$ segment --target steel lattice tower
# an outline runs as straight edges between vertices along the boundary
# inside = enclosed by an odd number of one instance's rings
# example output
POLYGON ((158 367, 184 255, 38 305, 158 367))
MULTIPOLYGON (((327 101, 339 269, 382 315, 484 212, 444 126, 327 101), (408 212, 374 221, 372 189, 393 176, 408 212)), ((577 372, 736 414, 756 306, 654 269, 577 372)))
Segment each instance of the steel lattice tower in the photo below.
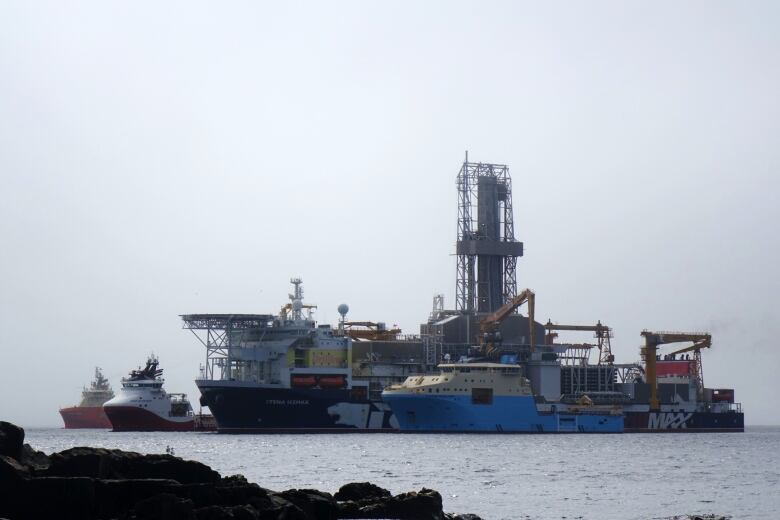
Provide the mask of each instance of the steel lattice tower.
POLYGON ((456 309, 469 312, 488 313, 493 312, 516 295, 516 259, 523 255, 523 243, 515 240, 514 233, 511 186, 511 180, 507 165, 480 163, 469 163, 468 153, 457 177, 458 195, 458 232, 456 248, 457 262, 456 309))

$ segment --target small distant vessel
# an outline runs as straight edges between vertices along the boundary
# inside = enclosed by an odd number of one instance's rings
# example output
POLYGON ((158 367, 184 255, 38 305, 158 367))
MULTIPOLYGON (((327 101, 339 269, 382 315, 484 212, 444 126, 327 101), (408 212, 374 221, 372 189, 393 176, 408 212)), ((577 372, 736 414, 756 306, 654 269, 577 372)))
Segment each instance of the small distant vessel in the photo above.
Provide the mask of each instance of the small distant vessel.
POLYGON ((104 404, 103 408, 110 421, 114 431, 193 431, 195 427, 195 416, 185 393, 167 393, 163 388, 162 369, 158 368, 159 362, 155 355, 147 359, 145 368, 130 371, 129 377, 121 379, 122 387, 118 395, 104 404))
POLYGON ((619 408, 579 409, 558 410, 554 407, 547 411, 539 411, 528 379, 522 376, 522 366, 497 363, 461 363, 439 365, 440 373, 408 377, 403 384, 390 386, 382 392, 382 400, 391 407, 402 431, 433 432, 568 433, 623 433, 623 416, 619 408))
POLYGON ((103 375, 100 368, 96 366, 94 378, 89 387, 83 387, 81 402, 76 406, 63 408, 59 410, 65 425, 65 429, 92 428, 111 428, 111 424, 103 409, 103 404, 115 396, 108 381, 103 375))

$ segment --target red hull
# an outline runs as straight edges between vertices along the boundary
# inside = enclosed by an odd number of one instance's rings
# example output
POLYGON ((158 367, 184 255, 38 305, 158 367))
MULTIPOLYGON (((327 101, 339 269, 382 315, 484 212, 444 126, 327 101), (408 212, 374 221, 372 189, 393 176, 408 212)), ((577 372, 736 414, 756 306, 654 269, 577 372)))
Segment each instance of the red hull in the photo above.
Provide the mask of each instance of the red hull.
POLYGON ((151 412, 137 407, 123 406, 112 406, 104 408, 113 427, 113 431, 194 431, 194 418, 180 422, 170 421, 151 412))
POLYGON ((104 412, 102 407, 68 407, 59 410, 65 425, 66 429, 92 428, 109 429, 113 426, 104 412))

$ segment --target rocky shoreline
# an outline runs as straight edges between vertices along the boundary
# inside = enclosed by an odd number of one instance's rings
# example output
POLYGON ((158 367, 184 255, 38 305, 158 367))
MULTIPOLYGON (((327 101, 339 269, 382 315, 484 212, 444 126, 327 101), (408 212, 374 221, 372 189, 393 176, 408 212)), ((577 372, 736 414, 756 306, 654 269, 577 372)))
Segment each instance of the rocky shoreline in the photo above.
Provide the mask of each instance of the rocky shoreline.
POLYGON ((480 520, 479 516, 443 513, 441 494, 429 489, 392 495, 389 491, 369 483, 347 483, 335 494, 309 489, 293 489, 277 492, 262 488, 239 475, 224 477, 204 464, 168 455, 148 455, 111 449, 77 447, 49 455, 36 451, 24 442, 24 429, 0 420, 0 518, 19 520, 47 518, 71 519, 174 520, 304 520, 369 519, 480 520))
MULTIPOLYGON (((204 464, 169 455, 143 454, 113 449, 78 447, 47 455, 24 443, 24 429, 0 420, 0 520, 29 520, 46 518, 69 519, 166 520, 323 520, 352 519, 445 520, 482 520, 477 515, 443 513, 441 494, 428 488, 396 495, 371 483, 351 483, 343 486, 334 494, 312 489, 294 489, 278 492, 263 488, 238 475, 224 477, 204 464)), ((729 517, 714 515, 681 515, 668 520, 729 520, 729 517)))

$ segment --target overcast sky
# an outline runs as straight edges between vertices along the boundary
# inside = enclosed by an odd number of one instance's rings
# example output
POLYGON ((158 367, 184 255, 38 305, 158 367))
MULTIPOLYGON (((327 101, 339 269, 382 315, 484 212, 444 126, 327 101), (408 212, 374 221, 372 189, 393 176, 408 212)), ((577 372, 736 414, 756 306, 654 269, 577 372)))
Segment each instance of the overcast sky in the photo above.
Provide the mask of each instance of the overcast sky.
MULTIPOLYGON (((412 334, 427 317, 434 293, 444 293, 446 307, 454 307, 457 202, 455 179, 467 148, 471 160, 508 164, 513 179, 516 237, 525 243, 525 255, 518 263, 518 286, 537 291, 537 318, 565 323, 605 323, 614 328, 613 349, 619 362, 638 361, 641 329, 711 331, 715 344, 704 356, 704 381, 709 387, 734 387, 749 424, 780 424, 777 404, 779 353, 778 297, 780 124, 780 5, 776 2, 420 2, 352 3, 46 2, 0 2, 0 345, 2 360, 0 418, 28 426, 61 426, 58 407, 75 404, 98 364, 114 383, 153 351, 160 356, 168 390, 198 395, 193 380, 206 353, 193 336, 181 329, 180 314, 198 312, 275 312, 288 298, 290 276, 303 277, 307 303, 319 304, 318 318, 335 323, 338 303, 350 304, 350 319, 395 322, 412 334)), ((569 335, 560 338, 587 342, 588 336, 569 335)))

